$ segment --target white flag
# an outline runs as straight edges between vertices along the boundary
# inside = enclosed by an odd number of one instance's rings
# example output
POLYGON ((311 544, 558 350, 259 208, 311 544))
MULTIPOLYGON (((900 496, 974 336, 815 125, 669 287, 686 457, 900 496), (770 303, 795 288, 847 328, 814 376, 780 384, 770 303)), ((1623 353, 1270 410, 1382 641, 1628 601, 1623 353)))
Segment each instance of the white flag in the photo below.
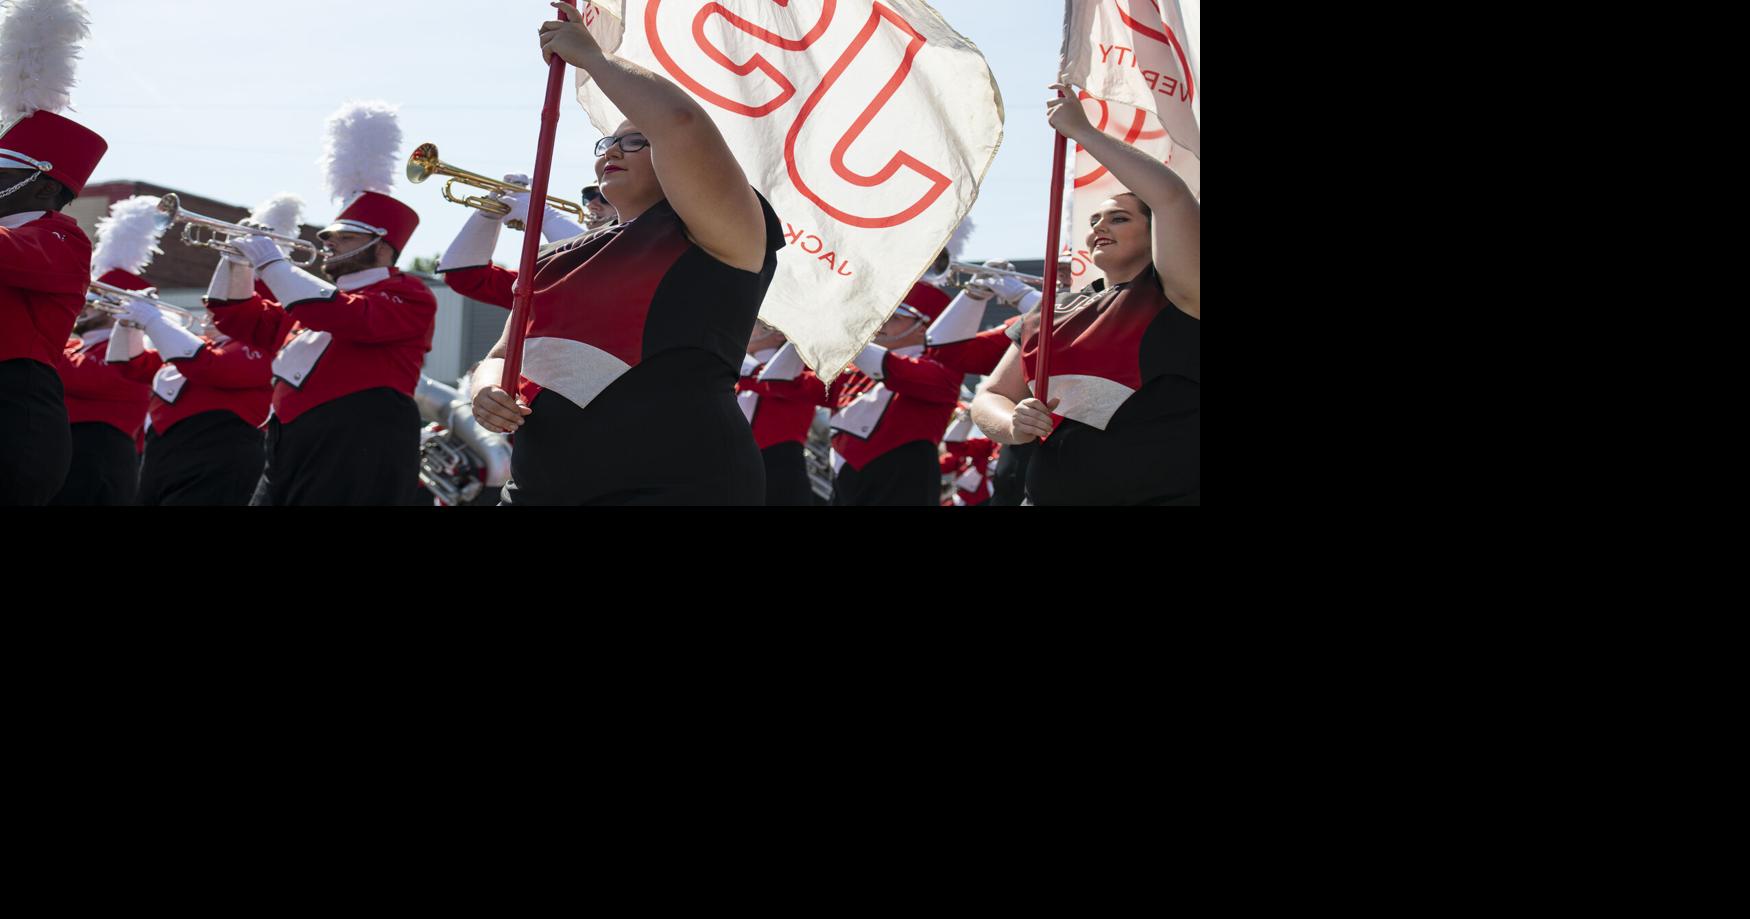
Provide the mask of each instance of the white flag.
MULTIPOLYGON (((1199 87, 1178 0, 1068 0, 1064 68, 1073 84, 1084 87, 1083 105, 1095 127, 1161 159, 1183 179, 1194 195, 1200 196, 1199 87)), ((1124 188, 1078 144, 1075 159, 1073 216, 1059 256, 1069 258, 1072 286, 1079 289, 1101 276, 1084 245, 1089 219, 1099 204, 1124 188)))
MULTIPOLYGON (((933 261, 971 205, 1002 138, 1001 96, 982 54, 921 0, 653 0, 625 5, 619 0, 589 3, 607 15, 590 30, 599 37, 619 31, 617 56, 649 68, 687 90, 712 117, 754 187, 769 200, 785 229, 786 244, 760 317, 783 331, 809 365, 828 380, 853 360, 933 261)), ((580 70, 576 92, 596 129, 610 133, 624 117, 580 70)))

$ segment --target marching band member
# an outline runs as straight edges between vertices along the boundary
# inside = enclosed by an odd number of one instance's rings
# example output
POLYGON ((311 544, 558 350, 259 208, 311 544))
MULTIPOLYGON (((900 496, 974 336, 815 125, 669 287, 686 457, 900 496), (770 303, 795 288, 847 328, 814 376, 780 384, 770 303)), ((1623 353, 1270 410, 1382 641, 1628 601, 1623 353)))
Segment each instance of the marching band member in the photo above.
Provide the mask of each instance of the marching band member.
MULTIPOLYGON (((1017 278, 1001 275, 977 278, 960 291, 926 332, 927 355, 965 374, 987 375, 993 371, 1010 344, 1006 330, 1020 318, 1011 318, 1001 325, 981 332, 979 328, 989 301, 993 299, 1015 307, 1022 315, 1035 310, 1043 295, 1017 278)), ((994 260, 986 263, 986 267, 1008 268, 1007 263, 994 260)))
POLYGON ((499 387, 510 327, 473 377, 475 415, 491 430, 516 433, 512 479, 503 490, 503 504, 761 504, 765 497, 762 457, 733 394, 739 366, 785 239, 776 215, 751 186, 712 120, 685 91, 646 69, 601 50, 569 5, 555 3, 565 20, 540 25, 543 61, 556 55, 589 75, 628 120, 596 145, 596 175, 622 223, 559 245, 539 263, 516 394, 499 387))
POLYGON ((617 216, 612 206, 601 193, 599 186, 593 184, 583 187, 582 196, 585 209, 585 219, 584 230, 595 231, 617 222, 617 216))
MULTIPOLYGON (((208 313, 196 329, 184 329, 147 304, 128 303, 131 322, 143 328, 152 348, 127 362, 124 374, 152 385, 136 503, 145 506, 247 506, 260 477, 264 461, 263 425, 267 418, 273 391, 270 354, 217 332, 208 313)), ((296 237, 303 202, 294 195, 282 194, 260 204, 243 223, 296 237)), ((109 356, 112 361, 118 356, 112 343, 109 356)))
POLYGON ((151 394, 144 449, 139 470, 139 488, 135 503, 146 506, 247 506, 260 478, 264 461, 262 425, 268 416, 272 393, 270 353, 202 327, 191 332, 166 319, 162 312, 146 304, 129 303, 130 321, 141 326, 153 347, 126 364, 129 379, 149 380, 151 394))
MULTIPOLYGON (((66 480, 49 503, 54 506, 112 506, 132 504, 137 490, 139 440, 150 395, 147 385, 128 378, 107 357, 115 333, 122 342, 138 335, 138 330, 117 328, 114 315, 92 309, 80 318, 55 367, 63 385, 72 449, 66 480)), ((142 283, 128 289, 150 289, 142 283)))
POLYGON ((89 35, 84 5, 70 0, 16 0, 0 24, 0 50, 6 61, 0 69, 0 505, 43 505, 58 493, 67 475, 72 448, 63 384, 56 370, 83 306, 91 275, 92 244, 73 219, 60 212, 76 198, 107 149, 106 142, 94 132, 56 113, 68 106, 77 41, 89 35))
POLYGON ((985 436, 971 421, 969 407, 962 403, 957 409, 953 420, 943 438, 944 453, 941 462, 941 470, 945 477, 951 477, 956 491, 949 502, 955 506, 979 506, 988 502, 991 496, 990 466, 1000 446, 985 436))
MULTIPOLYGON (((526 223, 530 192, 507 194, 492 190, 485 196, 510 206, 510 212, 499 216, 475 208, 439 261, 435 272, 444 276, 446 284, 462 295, 481 302, 507 309, 512 309, 512 291, 516 273, 492 263, 491 258, 498 241, 501 227, 509 223, 526 223)), ((573 222, 563 213, 549 204, 545 208, 541 231, 549 245, 575 238, 597 228, 593 221, 588 229, 573 222)), ((508 174, 503 181, 526 186, 530 180, 525 175, 508 174)), ((595 213, 592 206, 585 213, 595 213)))
POLYGON ((266 437, 266 462, 251 505, 407 504, 416 498, 420 417, 411 395, 434 333, 436 299, 424 284, 393 267, 419 221, 416 211, 387 194, 400 161, 395 151, 401 140, 393 109, 381 102, 349 103, 329 118, 325 161, 330 191, 345 204, 335 221, 321 231, 323 279, 294 266, 270 238, 252 235, 233 242, 247 264, 222 258, 205 300, 221 332, 258 351, 277 352, 271 366, 275 384, 266 437), (252 290, 257 274, 275 297, 267 300, 252 290))
MULTIPOLYGON (((1041 293, 1013 276, 991 275, 970 281, 926 333, 927 355, 963 373, 985 376, 992 372, 1011 345, 1008 330, 1020 320, 1020 316, 1012 317, 997 327, 978 332, 988 301, 993 297, 1016 308, 1023 315, 1033 312, 1042 300, 1041 293)), ((1014 444, 1001 449, 995 472, 986 470, 984 487, 989 493, 988 503, 992 506, 1016 506, 1024 499, 1024 475, 1034 444, 1014 444)), ((1009 263, 998 260, 986 261, 986 267, 1010 269, 1009 263)))
POLYGON ((941 500, 937 447, 957 403, 963 375, 924 354, 926 326, 944 310, 949 299, 937 288, 918 282, 875 337, 833 383, 829 397, 833 413, 834 506, 938 506, 941 500))
POLYGON ((1130 191, 1103 202, 1093 216, 1087 242, 1094 261, 1112 283, 1102 292, 1057 309, 1054 314, 1049 405, 1032 396, 1040 317, 1035 312, 1010 329, 1013 344, 974 400, 974 421, 1005 445, 1038 442, 1027 475, 1027 497, 1033 504, 1200 504, 1200 205, 1180 178, 1161 162, 1089 125, 1075 90, 1061 82, 1052 86, 1067 96, 1047 102, 1048 121, 1060 133, 1077 142, 1130 191))
MULTIPOLYGON (((140 327, 94 308, 81 317, 57 368, 65 389, 73 452, 66 483, 50 504, 61 506, 124 505, 133 503, 137 487, 139 455, 149 391, 142 380, 130 378, 125 363, 141 353, 144 341, 140 327)), ((154 292, 140 274, 160 250, 156 244, 164 229, 157 224, 157 197, 135 196, 117 201, 96 225, 97 240, 91 270, 97 281, 124 290, 154 292)), ((159 310, 146 305, 142 308, 158 315, 159 310)))
POLYGON ((736 385, 737 399, 749 423, 764 463, 767 506, 813 506, 815 500, 807 473, 803 449, 818 407, 826 404, 826 387, 805 364, 783 333, 758 320, 743 361, 742 376, 736 385))

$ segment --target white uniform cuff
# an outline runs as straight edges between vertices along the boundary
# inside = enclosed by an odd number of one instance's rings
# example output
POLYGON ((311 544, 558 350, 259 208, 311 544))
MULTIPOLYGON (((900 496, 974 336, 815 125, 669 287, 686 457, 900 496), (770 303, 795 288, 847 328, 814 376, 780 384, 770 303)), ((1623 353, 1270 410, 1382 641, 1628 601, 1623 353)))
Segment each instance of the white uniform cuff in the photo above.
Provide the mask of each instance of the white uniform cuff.
POLYGON ((565 214, 548 205, 543 216, 542 234, 548 242, 557 242, 573 238, 586 232, 583 226, 571 221, 565 214))
POLYGON ((1043 298, 1042 292, 1030 289, 1021 296, 1016 304, 1016 308, 1024 315, 1036 309, 1043 298))
POLYGON ((867 375, 877 380, 884 379, 883 366, 888 350, 879 346, 871 344, 865 346, 855 359, 855 365, 867 375))
POLYGON ((190 358, 196 355, 205 343, 198 337, 167 319, 159 318, 148 325, 146 331, 159 355, 166 360, 177 360, 190 358))
POLYGON ((248 299, 253 295, 254 271, 250 265, 236 263, 227 258, 221 258, 215 270, 206 295, 210 300, 235 301, 248 299))
POLYGON ((950 303, 942 313, 929 327, 926 333, 926 345, 933 347, 951 344, 971 339, 976 335, 985 311, 986 300, 975 299, 963 290, 950 303))
POLYGON ((118 323, 114 328, 108 342, 105 359, 105 363, 125 363, 142 354, 145 348, 145 336, 141 329, 124 326, 118 323))
POLYGON ((456 269, 481 267, 489 265, 501 230, 501 223, 477 211, 471 215, 438 262, 436 271, 443 272, 456 269))
POLYGON ((805 368, 798 351, 793 343, 787 342, 767 363, 759 378, 760 381, 788 381, 795 380, 805 368))
POLYGON ((276 301, 287 306, 306 301, 332 298, 336 290, 335 286, 293 266, 287 261, 281 259, 260 268, 261 281, 274 293, 276 301))

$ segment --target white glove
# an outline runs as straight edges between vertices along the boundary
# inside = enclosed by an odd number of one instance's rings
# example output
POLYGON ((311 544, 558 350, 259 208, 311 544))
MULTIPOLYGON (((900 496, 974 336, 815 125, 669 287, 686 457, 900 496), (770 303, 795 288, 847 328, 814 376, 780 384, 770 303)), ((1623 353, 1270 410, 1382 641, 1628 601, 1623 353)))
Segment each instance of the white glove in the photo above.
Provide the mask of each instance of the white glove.
POLYGON ((248 260, 253 268, 257 271, 270 263, 283 260, 285 256, 275 242, 267 237, 253 235, 245 237, 233 239, 231 244, 248 260))
MULTIPOLYGON (((529 195, 526 191, 520 194, 494 191, 487 196, 511 207, 511 211, 502 217, 491 217, 495 220, 514 222, 520 225, 526 222, 529 195)), ((530 184, 529 176, 522 174, 507 174, 502 177, 504 182, 527 188, 530 184)))
MULTIPOLYGON (((981 279, 982 284, 990 289, 1005 303, 1014 303, 1031 288, 1016 277, 996 275, 981 279)), ((1012 266, 1003 260, 990 260, 985 263, 985 267, 1012 270, 1012 266)))
POLYGON ((123 302, 122 308, 125 312, 125 319, 141 329, 146 328, 152 321, 161 317, 161 312, 156 308, 138 300, 128 299, 123 302))
POLYGON ((507 223, 513 222, 519 225, 526 224, 527 220, 530 196, 529 192, 515 193, 494 192, 493 198, 509 206, 511 211, 499 219, 507 223))
POLYGON ((190 358, 196 355, 206 343, 197 336, 159 314, 146 328, 146 333, 162 357, 167 360, 176 360, 190 358))

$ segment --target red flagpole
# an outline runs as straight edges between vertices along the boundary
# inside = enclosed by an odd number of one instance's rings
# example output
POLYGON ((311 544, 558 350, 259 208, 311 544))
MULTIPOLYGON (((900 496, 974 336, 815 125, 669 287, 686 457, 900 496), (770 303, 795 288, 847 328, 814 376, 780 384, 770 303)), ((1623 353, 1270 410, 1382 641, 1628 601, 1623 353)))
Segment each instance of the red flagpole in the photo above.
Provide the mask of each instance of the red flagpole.
POLYGON ((1059 266, 1059 252, 1062 205, 1068 138, 1054 132, 1055 139, 1047 235, 1043 298, 1040 307, 1041 317, 1035 373, 1035 398, 1049 405, 1049 357, 1051 348, 1053 319, 1059 266))
MULTIPOLYGON (((555 53, 550 63, 527 216, 525 223, 525 235, 517 276, 514 283, 512 317, 501 387, 514 398, 518 390, 525 332, 532 301, 532 285, 545 210, 559 110, 559 102, 567 63, 555 53)), ((558 18, 564 22, 564 13, 560 12, 558 18)), ((564 0, 575 7, 574 0, 564 0)))

